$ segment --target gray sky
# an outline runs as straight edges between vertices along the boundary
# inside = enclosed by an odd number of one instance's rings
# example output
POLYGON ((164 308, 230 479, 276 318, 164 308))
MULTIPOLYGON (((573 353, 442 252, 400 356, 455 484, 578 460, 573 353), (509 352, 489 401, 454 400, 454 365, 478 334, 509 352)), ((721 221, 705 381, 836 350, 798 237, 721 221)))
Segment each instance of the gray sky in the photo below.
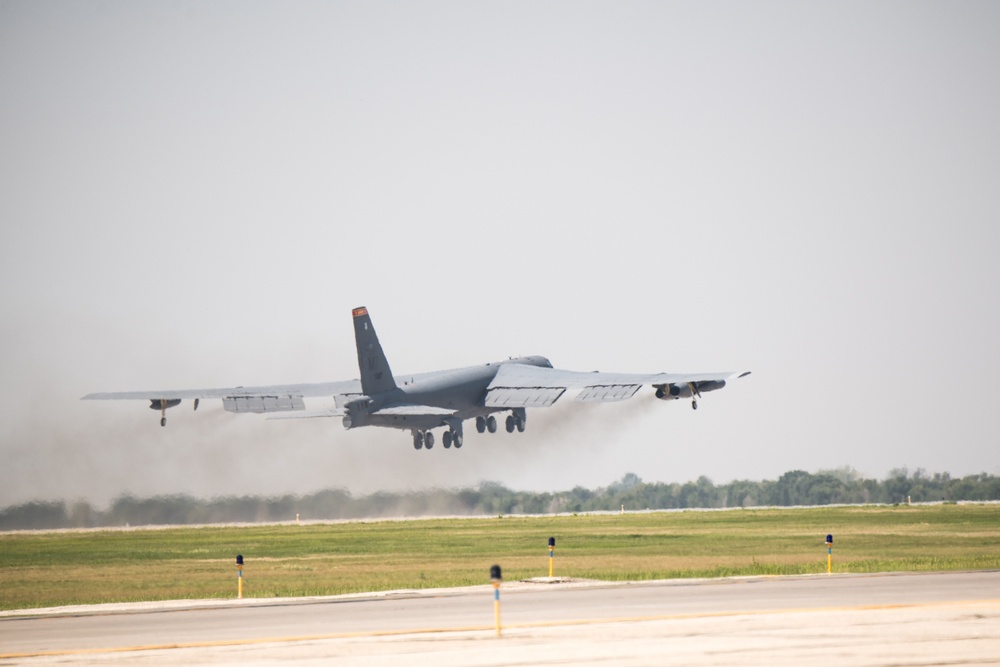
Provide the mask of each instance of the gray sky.
POLYGON ((108 501, 122 493, 277 494, 343 487, 355 492, 466 485, 490 478, 522 490, 607 485, 631 470, 647 481, 763 479, 791 470, 850 466, 879 478, 900 465, 954 474, 1000 471, 1000 300, 1000 4, 993 2, 425 2, 1 2, 0 7, 0 346, 0 507, 36 498, 108 501), (705 398, 699 410, 640 396, 624 404, 587 407, 567 403, 529 413, 527 434, 470 435, 462 451, 414 451, 406 432, 367 429, 345 433, 337 420, 277 422, 223 413, 220 405, 174 408, 165 430, 145 403, 80 402, 86 392, 323 381, 357 377, 350 307, 368 305, 394 372, 417 372, 531 354, 546 354, 558 368, 631 372, 753 370, 753 375, 705 398))

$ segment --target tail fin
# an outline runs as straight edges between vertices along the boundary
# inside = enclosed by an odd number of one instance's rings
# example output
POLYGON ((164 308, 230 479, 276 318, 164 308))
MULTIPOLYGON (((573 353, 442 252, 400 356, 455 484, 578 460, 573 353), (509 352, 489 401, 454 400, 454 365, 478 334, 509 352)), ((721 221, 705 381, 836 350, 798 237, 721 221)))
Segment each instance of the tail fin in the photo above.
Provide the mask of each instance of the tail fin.
POLYGON ((362 389, 365 395, 371 396, 392 390, 397 388, 387 361, 367 311, 366 307, 359 307, 352 310, 356 338, 356 342, 362 389))

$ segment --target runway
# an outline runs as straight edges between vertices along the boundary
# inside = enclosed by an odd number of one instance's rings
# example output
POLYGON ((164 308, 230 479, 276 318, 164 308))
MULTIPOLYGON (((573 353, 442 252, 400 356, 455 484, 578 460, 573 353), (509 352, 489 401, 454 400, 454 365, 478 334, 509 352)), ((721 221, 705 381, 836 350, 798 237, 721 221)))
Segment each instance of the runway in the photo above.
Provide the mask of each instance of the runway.
POLYGON ((800 665, 808 661, 857 665, 1000 664, 1000 572, 767 577, 693 581, 681 580, 619 584, 585 582, 505 584, 501 589, 501 637, 496 634, 491 586, 328 598, 175 602, 69 608, 0 614, 0 665, 164 664, 247 665, 292 661, 299 664, 427 665, 800 665))

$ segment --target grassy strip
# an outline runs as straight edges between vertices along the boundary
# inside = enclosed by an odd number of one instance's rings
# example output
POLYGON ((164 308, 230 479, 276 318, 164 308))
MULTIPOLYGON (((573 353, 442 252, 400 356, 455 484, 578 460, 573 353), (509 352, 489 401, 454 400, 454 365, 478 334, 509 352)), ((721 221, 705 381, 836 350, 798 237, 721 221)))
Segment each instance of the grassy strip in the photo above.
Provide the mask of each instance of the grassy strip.
POLYGON ((834 571, 851 572, 987 569, 1000 568, 1000 505, 945 505, 941 506, 855 507, 657 513, 376 522, 298 526, 222 527, 0 535, 0 609, 9 609, 125 601, 235 597, 236 587, 235 554, 245 555, 244 597, 323 595, 408 588, 451 587, 486 583, 490 564, 500 563, 508 580, 548 575, 547 537, 556 536, 556 575, 613 580, 819 573, 826 570, 825 534, 834 533, 834 571))

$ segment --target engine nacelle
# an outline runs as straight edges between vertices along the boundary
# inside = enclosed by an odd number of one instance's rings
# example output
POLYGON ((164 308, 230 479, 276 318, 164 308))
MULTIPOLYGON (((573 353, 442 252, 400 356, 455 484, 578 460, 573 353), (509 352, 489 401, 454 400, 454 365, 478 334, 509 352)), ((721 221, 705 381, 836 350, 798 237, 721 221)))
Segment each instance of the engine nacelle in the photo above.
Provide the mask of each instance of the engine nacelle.
POLYGON ((181 399, 150 399, 151 402, 150 409, 160 411, 177 406, 181 403, 181 399))
POLYGON ((686 384, 682 385, 674 384, 666 384, 662 385, 655 385, 656 389, 655 397, 662 400, 676 400, 682 398, 687 398, 691 396, 691 391, 690 386, 686 384))
POLYGON ((691 398, 693 394, 696 395, 720 389, 726 386, 725 380, 708 380, 694 383, 677 384, 673 383, 660 385, 655 385, 656 391, 655 395, 657 399, 666 400, 675 400, 683 398, 691 398), (693 385, 694 391, 691 390, 693 385))

